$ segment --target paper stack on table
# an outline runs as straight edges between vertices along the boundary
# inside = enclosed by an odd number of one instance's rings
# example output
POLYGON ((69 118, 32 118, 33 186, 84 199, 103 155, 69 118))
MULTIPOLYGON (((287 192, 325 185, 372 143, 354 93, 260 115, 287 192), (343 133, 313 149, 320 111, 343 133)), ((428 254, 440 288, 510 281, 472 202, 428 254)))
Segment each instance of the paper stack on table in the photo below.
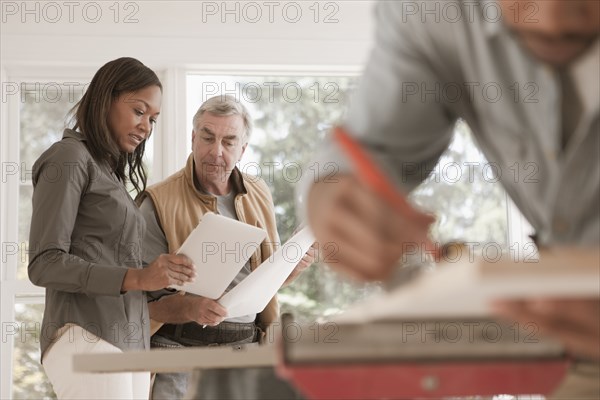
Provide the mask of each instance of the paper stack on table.
POLYGON ((487 262, 482 259, 472 261, 462 259, 458 262, 439 265, 436 270, 422 274, 412 281, 390 292, 375 296, 351 308, 333 320, 340 323, 362 323, 375 320, 425 319, 450 318, 484 318, 490 316, 490 303, 497 299, 539 298, 544 297, 561 298, 600 297, 600 253, 598 248, 564 248, 544 251, 540 252, 540 259, 529 262, 515 262, 508 257, 496 262, 487 262))

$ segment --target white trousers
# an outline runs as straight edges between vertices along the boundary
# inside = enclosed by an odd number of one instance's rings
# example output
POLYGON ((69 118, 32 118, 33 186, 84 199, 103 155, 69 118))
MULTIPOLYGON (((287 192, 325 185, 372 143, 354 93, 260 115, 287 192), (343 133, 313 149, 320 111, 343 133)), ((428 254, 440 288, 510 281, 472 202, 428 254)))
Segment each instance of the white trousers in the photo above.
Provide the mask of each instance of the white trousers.
POLYGON ((62 334, 52 346, 43 354, 43 366, 56 394, 59 399, 142 399, 147 400, 149 396, 150 384, 150 372, 126 373, 82 373, 73 371, 73 358, 74 354, 91 353, 121 353, 122 350, 91 333, 76 325, 71 325, 62 334))

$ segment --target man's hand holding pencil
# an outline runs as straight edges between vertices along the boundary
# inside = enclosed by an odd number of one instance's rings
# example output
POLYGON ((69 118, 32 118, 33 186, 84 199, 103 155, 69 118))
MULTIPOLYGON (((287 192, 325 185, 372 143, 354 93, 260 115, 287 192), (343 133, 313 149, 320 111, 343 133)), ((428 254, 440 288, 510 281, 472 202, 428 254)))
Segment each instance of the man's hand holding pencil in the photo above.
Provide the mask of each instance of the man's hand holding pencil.
POLYGON ((341 128, 336 128, 334 138, 354 167, 354 174, 337 175, 334 182, 320 182, 313 185, 308 197, 309 220, 311 227, 323 250, 323 255, 328 265, 335 269, 341 270, 357 280, 384 280, 390 277, 404 252, 417 246, 425 251, 436 249, 428 237, 429 227, 434 221, 433 217, 416 209, 409 204, 404 196, 392 185, 359 145, 341 128))

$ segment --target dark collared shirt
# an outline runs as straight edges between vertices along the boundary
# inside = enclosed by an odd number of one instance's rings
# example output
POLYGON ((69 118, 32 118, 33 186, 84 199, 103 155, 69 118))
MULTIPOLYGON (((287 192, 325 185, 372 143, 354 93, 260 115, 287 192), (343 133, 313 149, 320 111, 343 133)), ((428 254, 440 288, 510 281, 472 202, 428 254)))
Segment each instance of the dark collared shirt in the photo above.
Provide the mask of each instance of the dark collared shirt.
POLYGON ((145 222, 123 184, 107 165, 97 163, 88 151, 84 137, 78 132, 66 129, 62 139, 43 153, 33 166, 33 210, 29 243, 30 249, 29 278, 35 285, 46 287, 46 301, 40 341, 43 356, 59 328, 68 323, 76 324, 123 350, 149 348, 149 318, 145 293, 141 291, 120 292, 127 268, 142 268, 141 251, 145 222))

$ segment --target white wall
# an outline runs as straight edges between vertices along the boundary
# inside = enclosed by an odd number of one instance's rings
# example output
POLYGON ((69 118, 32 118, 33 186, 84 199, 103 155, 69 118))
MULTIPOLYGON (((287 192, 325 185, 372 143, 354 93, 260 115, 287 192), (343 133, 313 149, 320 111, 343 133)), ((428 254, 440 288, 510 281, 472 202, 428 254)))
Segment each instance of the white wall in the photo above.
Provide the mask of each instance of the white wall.
POLYGON ((186 67, 231 65, 346 66, 363 65, 370 43, 372 21, 371 14, 372 0, 364 1, 349 0, 339 1, 180 1, 5 1, 0 3, 2 13, 1 36, 1 60, 10 77, 15 68, 24 65, 66 65, 98 66, 111 59, 126 55, 136 57, 155 69, 167 68, 175 65, 186 67))

